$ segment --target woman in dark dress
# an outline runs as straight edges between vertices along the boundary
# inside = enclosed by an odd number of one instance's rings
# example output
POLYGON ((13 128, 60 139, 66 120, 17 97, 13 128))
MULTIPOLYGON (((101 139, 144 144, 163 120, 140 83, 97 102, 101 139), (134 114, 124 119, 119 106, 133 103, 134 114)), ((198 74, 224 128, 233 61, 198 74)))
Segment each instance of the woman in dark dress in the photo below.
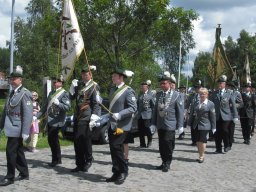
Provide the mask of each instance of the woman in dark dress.
POLYGON ((199 91, 200 98, 200 102, 199 103, 195 103, 193 109, 192 113, 190 115, 190 122, 194 123, 189 125, 194 129, 195 129, 196 137, 196 142, 199 154, 199 159, 197 160, 200 164, 204 162, 204 155, 206 147, 207 139, 208 134, 211 129, 213 133, 216 131, 216 120, 215 107, 213 102, 209 100, 208 99, 208 90, 205 88, 201 88, 199 91))

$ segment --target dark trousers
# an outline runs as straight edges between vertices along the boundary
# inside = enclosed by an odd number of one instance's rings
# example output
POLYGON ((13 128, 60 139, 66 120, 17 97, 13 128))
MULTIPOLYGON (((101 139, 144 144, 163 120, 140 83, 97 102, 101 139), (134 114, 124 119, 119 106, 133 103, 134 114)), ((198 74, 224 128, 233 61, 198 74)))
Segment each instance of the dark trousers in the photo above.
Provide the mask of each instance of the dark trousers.
POLYGON ((7 165, 7 173, 6 178, 13 180, 15 176, 15 167, 20 173, 20 175, 25 176, 29 176, 28 168, 25 156, 23 149, 23 140, 22 138, 8 137, 6 149, 7 165))
POLYGON ((253 119, 251 119, 247 117, 244 117, 240 118, 240 119, 242 131, 243 139, 247 141, 250 140, 251 131, 252 127, 253 119))
POLYGON ((58 135, 59 129, 58 127, 54 127, 48 126, 48 141, 52 154, 52 162, 62 163, 61 162, 61 152, 59 140, 59 136, 58 135))
POLYGON ((229 143, 230 141, 230 146, 231 148, 234 141, 234 137, 235 127, 235 123, 232 121, 231 120, 229 127, 230 138, 229 143))
POLYGON ((140 118, 138 121, 139 136, 140 142, 140 146, 145 147, 146 147, 145 136, 147 137, 148 141, 148 143, 152 142, 152 135, 151 131, 149 127, 150 123, 150 119, 144 119, 140 118))
POLYGON ((191 124, 191 128, 190 126, 191 133, 191 137, 192 143, 196 143, 196 132, 194 128, 193 130, 193 125, 194 121, 192 119, 191 124))
POLYGON ((222 148, 222 140, 224 144, 224 148, 230 147, 230 133, 229 128, 231 121, 225 121, 220 117, 218 121, 216 123, 216 129, 215 138, 216 150, 221 150, 222 148))
POLYGON ((165 130, 160 129, 158 130, 159 144, 159 149, 161 158, 163 163, 170 165, 171 164, 173 151, 175 147, 175 131, 165 130))
POLYGON ((252 122, 252 126, 251 133, 253 136, 255 125, 255 116, 254 115, 252 122))
POLYGON ((76 128, 75 132, 74 145, 75 151, 76 163, 77 167, 82 168, 88 163, 92 161, 93 157, 92 156, 92 133, 89 127, 89 121, 79 121, 76 128))
POLYGON ((124 134, 117 135, 113 135, 113 132, 110 128, 109 131, 109 143, 111 156, 112 162, 112 171, 114 174, 127 173, 128 173, 128 166, 124 158, 124 155, 123 144, 126 138, 127 134, 127 132, 122 133, 124 134))

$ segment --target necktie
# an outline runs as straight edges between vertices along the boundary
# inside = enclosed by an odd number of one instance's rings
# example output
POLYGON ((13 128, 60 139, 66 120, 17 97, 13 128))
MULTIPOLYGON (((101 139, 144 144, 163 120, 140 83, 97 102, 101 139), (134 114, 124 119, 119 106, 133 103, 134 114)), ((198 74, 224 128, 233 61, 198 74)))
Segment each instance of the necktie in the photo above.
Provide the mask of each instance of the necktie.
POLYGON ((222 98, 222 90, 220 90, 219 93, 220 101, 222 98))
POLYGON ((13 89, 10 94, 10 98, 12 98, 15 92, 13 89))
POLYGON ((166 94, 167 93, 163 92, 163 102, 165 105, 165 100, 166 94))

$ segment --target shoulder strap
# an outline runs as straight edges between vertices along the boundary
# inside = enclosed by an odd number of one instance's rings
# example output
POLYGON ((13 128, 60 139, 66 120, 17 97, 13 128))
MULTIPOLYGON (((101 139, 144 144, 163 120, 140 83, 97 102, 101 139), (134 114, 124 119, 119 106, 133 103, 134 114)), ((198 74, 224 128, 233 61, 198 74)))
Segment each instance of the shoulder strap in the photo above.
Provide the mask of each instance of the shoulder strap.
POLYGON ((51 97, 47 107, 47 112, 48 110, 53 103, 55 99, 59 97, 65 90, 66 89, 62 88, 61 89, 55 92, 51 97))
POLYGON ((110 100, 109 110, 111 111, 112 108, 115 103, 118 99, 119 97, 120 99, 120 96, 130 87, 126 85, 123 85, 123 86, 115 91, 111 97, 110 100))

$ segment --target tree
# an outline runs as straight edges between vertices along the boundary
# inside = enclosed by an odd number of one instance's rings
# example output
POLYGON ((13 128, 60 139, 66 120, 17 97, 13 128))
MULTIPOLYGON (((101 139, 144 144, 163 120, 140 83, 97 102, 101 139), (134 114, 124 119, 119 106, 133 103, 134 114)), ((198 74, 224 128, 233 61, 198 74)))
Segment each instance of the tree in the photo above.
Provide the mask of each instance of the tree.
POLYGON ((60 26, 60 13, 52 4, 51 0, 31 0, 26 9, 29 16, 26 21, 22 19, 18 18, 15 22, 15 38, 16 58, 16 63, 21 65, 24 69, 24 75, 26 79, 25 84, 30 85, 28 86, 31 90, 35 90, 41 93, 41 89, 42 80, 44 76, 55 76, 60 73, 60 68, 57 57, 58 58, 60 26))
POLYGON ((199 52, 197 56, 196 57, 194 64, 194 68, 192 69, 193 75, 192 81, 194 84, 198 82, 198 80, 201 80, 203 85, 207 87, 211 86, 209 84, 208 63, 209 64, 212 58, 212 57, 211 53, 207 52, 199 52))
MULTIPOLYGON (((163 60, 166 65, 173 73, 177 71, 179 47, 180 31, 182 31, 183 57, 194 45, 194 41, 191 33, 193 29, 192 21, 197 19, 198 15, 192 10, 186 11, 182 8, 169 8, 169 0, 95 0, 73 0, 74 5, 85 44, 85 49, 89 63, 97 66, 97 70, 94 74, 94 78, 104 90, 108 89, 110 82, 110 72, 116 67, 120 67, 129 69, 135 72, 135 76, 133 80, 133 87, 139 87, 140 82, 148 79, 152 79, 153 85, 157 80, 157 75, 161 70, 159 64, 159 60, 163 60)), ((60 23, 61 9, 63 1, 57 0, 57 4, 53 4, 51 0, 31 0, 26 9, 29 15, 27 21, 17 19, 16 24, 16 48, 19 59, 19 63, 25 65, 25 71, 29 71, 26 78, 30 81, 33 88, 39 87, 42 77, 46 75, 56 75, 60 70, 58 55, 59 51, 60 23)), ((85 54, 81 54, 74 73, 74 78, 79 78, 80 70, 82 66, 87 65, 85 54)))
POLYGON ((10 53, 9 49, 5 48, 0 48, 0 71, 7 73, 9 72, 10 58, 10 53))
POLYGON ((244 66, 246 54, 246 52, 248 53, 249 61, 250 65, 252 82, 256 81, 256 74, 255 76, 256 70, 256 59, 255 55, 256 49, 256 38, 255 34, 251 35, 247 32, 245 30, 241 30, 240 35, 240 37, 235 41, 230 37, 226 40, 224 45, 226 52, 228 58, 229 58, 231 65, 236 66, 238 76, 242 76, 242 70, 244 66))

